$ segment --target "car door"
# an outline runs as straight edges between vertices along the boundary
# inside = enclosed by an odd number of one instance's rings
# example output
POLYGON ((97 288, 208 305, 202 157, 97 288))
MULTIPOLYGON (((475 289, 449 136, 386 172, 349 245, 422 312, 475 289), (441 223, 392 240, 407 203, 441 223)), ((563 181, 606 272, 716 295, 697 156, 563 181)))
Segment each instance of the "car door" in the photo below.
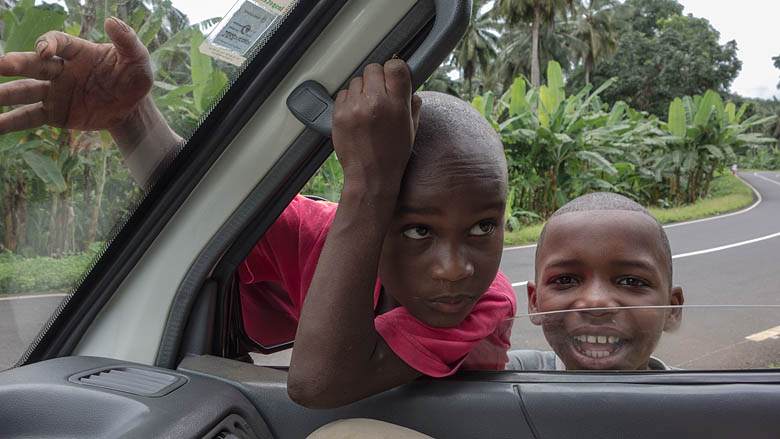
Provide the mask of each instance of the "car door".
POLYGON ((436 437, 595 437, 656 436, 773 437, 780 421, 771 415, 780 398, 777 372, 580 373, 517 371, 493 372, 468 371, 446 379, 423 379, 339 409, 318 411, 301 408, 286 396, 286 368, 252 365, 243 354, 255 350, 276 351, 289 346, 258 346, 242 334, 231 284, 235 270, 257 240, 332 151, 327 137, 299 122, 288 110, 288 99, 306 79, 320 82, 331 96, 368 62, 385 60, 391 56, 411 57, 444 16, 447 31, 416 77, 418 83, 429 74, 456 43, 470 12, 470 1, 299 1, 243 70, 230 77, 231 84, 199 123, 190 139, 111 240, 91 270, 55 312, 15 368, 0 374, 0 419, 6 436, 170 437, 302 437, 329 421, 351 417, 367 417, 398 423, 436 437))

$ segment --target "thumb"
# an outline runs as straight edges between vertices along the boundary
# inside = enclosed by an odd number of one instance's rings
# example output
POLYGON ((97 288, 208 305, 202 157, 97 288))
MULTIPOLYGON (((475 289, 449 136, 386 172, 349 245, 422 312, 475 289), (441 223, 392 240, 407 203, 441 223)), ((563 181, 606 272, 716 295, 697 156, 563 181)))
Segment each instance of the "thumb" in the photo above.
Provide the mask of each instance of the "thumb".
POLYGON ((144 59, 148 59, 149 55, 148 51, 131 27, 122 21, 115 17, 110 17, 105 20, 104 25, 105 32, 113 43, 119 54, 124 57, 135 60, 144 59))
POLYGON ((418 128, 421 108, 422 104, 422 100, 417 94, 413 94, 411 100, 411 112, 413 124, 414 132, 416 132, 418 128))

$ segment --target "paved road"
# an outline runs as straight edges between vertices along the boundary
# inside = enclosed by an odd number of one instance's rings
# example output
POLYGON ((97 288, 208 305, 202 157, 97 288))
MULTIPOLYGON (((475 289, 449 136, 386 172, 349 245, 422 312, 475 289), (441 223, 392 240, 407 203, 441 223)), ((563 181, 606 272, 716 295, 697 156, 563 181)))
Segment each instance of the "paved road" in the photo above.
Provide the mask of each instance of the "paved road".
MULTIPOLYGON (((777 280, 780 264, 780 173, 774 172, 748 173, 742 172, 741 177, 753 185, 761 195, 761 202, 746 212, 700 221, 666 226, 674 258, 674 282, 683 286, 687 305, 731 305, 735 304, 780 305, 780 284, 777 280), (707 253, 695 254, 706 249, 715 250, 707 253), (717 250, 733 244, 744 244, 717 250)), ((684 310, 683 323, 679 331, 665 335, 655 353, 669 364, 691 369, 698 368, 712 369, 780 366, 780 308, 764 308, 755 309, 719 308, 702 309, 694 308, 684 310)), ((524 246, 519 248, 505 250, 501 268, 515 284, 532 279, 534 246, 524 246)), ((526 318, 518 318, 513 331, 512 342, 515 349, 549 349, 538 327, 531 325, 526 318)), ((517 285, 518 313, 524 313, 527 305, 525 285, 517 285)))
MULTIPOLYGON (((760 192, 763 201, 747 212, 696 222, 667 226, 673 254, 679 256, 674 261, 675 283, 683 286, 687 304, 733 304, 780 305, 780 289, 777 277, 780 260, 780 236, 704 254, 685 255, 693 252, 735 244, 780 233, 780 173, 742 173, 742 177, 760 192)), ((681 330, 664 336, 656 354, 670 364, 686 368, 730 368, 765 367, 770 364, 780 365, 780 309, 730 309, 685 309, 681 330)), ((0 296, 0 370, 10 367, 16 362, 63 297, 59 295, 0 296)), ((527 247, 505 250, 501 268, 515 284, 523 282, 533 277, 533 256, 535 247, 527 247)), ((518 318, 515 324, 512 340, 514 349, 549 349, 538 327, 531 325, 527 318, 518 318)), ((518 312, 523 314, 527 303, 523 284, 515 288, 518 298, 518 312)))

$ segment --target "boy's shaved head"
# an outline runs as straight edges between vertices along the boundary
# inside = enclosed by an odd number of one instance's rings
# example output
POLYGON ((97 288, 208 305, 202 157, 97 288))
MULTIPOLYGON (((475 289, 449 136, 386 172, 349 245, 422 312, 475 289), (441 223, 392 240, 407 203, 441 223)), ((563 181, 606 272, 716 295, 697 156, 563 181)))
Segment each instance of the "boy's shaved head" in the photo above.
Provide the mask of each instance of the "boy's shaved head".
MULTIPOLYGON (((670 246, 668 238, 662 227, 647 209, 636 202, 622 195, 606 192, 596 192, 583 195, 571 201, 556 211, 548 220, 548 224, 556 218, 567 213, 606 210, 615 210, 636 212, 649 216, 657 226, 665 257, 665 262, 668 268, 670 283, 672 278, 672 258, 670 246)), ((541 232, 536 251, 537 260, 542 246, 547 225, 545 225, 541 232)))
POLYGON ((414 174, 415 182, 422 183, 429 179, 447 178, 448 175, 470 171, 470 173, 489 174, 502 182, 501 189, 506 194, 507 166, 501 139, 487 120, 467 102, 444 93, 425 91, 416 94, 422 99, 418 130, 416 132, 412 155, 407 166, 407 174, 414 174))
POLYGON ((442 93, 423 92, 418 94, 422 102, 413 150, 405 171, 392 221, 380 254, 379 276, 385 291, 419 320, 433 327, 452 327, 464 320, 474 305, 496 279, 502 253, 504 217, 507 191, 507 169, 502 142, 493 128, 477 110, 464 101, 442 93))

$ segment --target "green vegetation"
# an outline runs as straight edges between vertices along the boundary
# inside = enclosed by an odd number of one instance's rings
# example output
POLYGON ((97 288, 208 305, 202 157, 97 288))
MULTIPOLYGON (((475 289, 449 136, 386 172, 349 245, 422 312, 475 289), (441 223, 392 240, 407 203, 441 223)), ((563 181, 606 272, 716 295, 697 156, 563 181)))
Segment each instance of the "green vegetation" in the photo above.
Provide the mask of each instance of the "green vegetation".
MULTIPOLYGON (((663 224, 702 218, 738 210, 748 206, 754 202, 754 195, 750 187, 729 173, 725 173, 714 178, 712 182, 712 187, 709 198, 701 199, 692 205, 670 208, 649 208, 650 212, 663 224)), ((531 244, 537 241, 544 223, 536 223, 515 231, 505 232, 504 245, 512 245, 531 244)))
MULTIPOLYGON (((71 288, 88 266, 95 252, 90 250, 95 243, 109 239, 122 218, 128 215, 143 195, 143 190, 135 185, 112 138, 105 132, 83 132, 45 126, 0 136, 0 255, 0 292, 71 288)), ((5 1, 0 10, 0 55, 10 52, 33 51, 36 39, 47 31, 56 30, 97 42, 108 42, 102 25, 107 16, 116 16, 132 26, 149 50, 156 70, 152 97, 174 130, 186 139, 193 133, 200 119, 237 71, 234 67, 215 61, 196 50, 204 36, 201 30, 215 19, 194 25, 167 0, 153 2, 102 0, 66 1, 68 10, 57 4, 35 5, 33 0, 5 1)), ((0 76, 0 83, 14 79, 0 76)), ((12 108, 0 108, 3 113, 12 108)))
POLYGON ((753 203, 755 199, 753 192, 748 186, 735 177, 728 173, 713 179, 710 197, 698 200, 694 203, 686 206, 669 208, 649 208, 650 212, 662 223, 671 223, 701 218, 725 213, 741 209, 753 203))
POLYGON ((8 252, 0 254, 0 293, 15 293, 57 290, 67 290, 75 285, 95 258, 103 243, 93 243, 87 251, 61 258, 39 257, 24 258, 8 252))
MULTIPOLYGON (((510 188, 506 213, 507 243, 534 242, 542 221, 570 199, 591 191, 616 191, 652 208, 668 222, 733 210, 749 202, 750 192, 728 191, 734 181, 716 176, 735 162, 742 168, 780 169, 780 102, 750 99, 726 93, 740 68, 735 42, 719 43, 719 33, 705 19, 686 15, 677 0, 474 0, 471 26, 452 54, 422 87, 467 98, 493 125, 503 141, 509 165, 510 188)), ((0 136, 0 292, 58 289, 72 287, 92 260, 94 243, 110 239, 115 227, 143 196, 143 190, 135 186, 111 137, 105 133, 69 131, 48 126, 0 136)), ((0 53, 32 50, 36 37, 52 29, 98 42, 108 42, 102 27, 104 18, 114 15, 131 25, 149 50, 156 70, 152 97, 174 130, 187 139, 239 69, 207 57, 198 50, 205 28, 216 20, 193 24, 167 0, 66 0, 67 10, 56 4, 35 5, 34 0, 6 0, 0 10, 0 53)), ((338 201, 343 175, 336 156, 331 156, 301 192, 338 201)), ((772 59, 780 69, 780 55, 772 59)))

